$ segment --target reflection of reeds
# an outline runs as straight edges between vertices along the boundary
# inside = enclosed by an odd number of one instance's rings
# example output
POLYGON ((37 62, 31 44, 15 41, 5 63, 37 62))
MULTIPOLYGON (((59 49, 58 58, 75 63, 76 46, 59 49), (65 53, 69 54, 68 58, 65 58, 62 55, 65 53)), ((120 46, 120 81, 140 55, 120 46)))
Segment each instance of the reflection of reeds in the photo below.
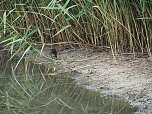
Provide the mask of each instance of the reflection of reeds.
POLYGON ((151 55, 152 43, 152 4, 151 0, 145 0, 141 1, 135 0, 130 1, 124 0, 109 0, 111 1, 103 0, 66 0, 61 0, 63 1, 55 0, 51 1, 47 0, 39 1, 41 0, 35 0, 23 2, 21 0, 18 4, 15 0, 10 1, 6 0, 0 3, 0 9, 1 21, 0 26, 1 30, 0 35, 2 38, 1 42, 6 42, 10 49, 13 56, 21 50, 25 51, 29 50, 28 46, 35 47, 38 45, 63 45, 67 44, 72 46, 75 45, 82 47, 85 43, 94 46, 107 46, 111 47, 113 53, 120 52, 132 52, 139 51, 143 53, 145 52, 151 55), (15 53, 12 51, 15 50, 15 53))
POLYGON ((105 99, 104 97, 100 97, 100 94, 97 92, 93 92, 83 88, 84 87, 77 86, 73 79, 69 78, 70 76, 71 78, 71 73, 61 73, 57 75, 51 76, 46 74, 44 67, 36 64, 30 63, 28 63, 28 67, 22 62, 24 64, 19 64, 19 67, 15 70, 15 66, 11 61, 7 70, 11 70, 10 74, 9 72, 5 73, 2 77, 1 73, 0 82, 0 88, 1 86, 0 95, 0 111, 1 111, 8 114, 13 113, 26 113, 31 114, 38 113, 55 114, 65 114, 63 113, 70 114, 82 114, 86 113, 97 114, 101 113, 106 114, 112 113, 123 114, 131 114, 137 109, 132 107, 125 101, 109 98, 105 99))

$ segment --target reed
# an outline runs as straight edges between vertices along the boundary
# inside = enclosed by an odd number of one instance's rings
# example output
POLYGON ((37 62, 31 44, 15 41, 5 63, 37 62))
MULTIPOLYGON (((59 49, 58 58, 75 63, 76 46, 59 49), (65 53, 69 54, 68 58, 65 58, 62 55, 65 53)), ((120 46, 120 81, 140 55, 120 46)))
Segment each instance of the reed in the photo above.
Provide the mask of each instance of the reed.
POLYGON ((7 44, 12 53, 14 49, 19 49, 15 47, 21 47, 20 50, 26 49, 30 46, 41 45, 63 45, 67 44, 72 46, 76 45, 81 47, 85 44, 93 46, 110 46, 114 53, 121 53, 128 52, 132 53, 136 52, 147 53, 151 56, 152 42, 152 4, 151 0, 128 0, 104 0, 100 1, 96 0, 60 0, 62 1, 55 0, 51 1, 47 0, 39 1, 41 0, 23 1, 24 0, 17 1, 13 0, 10 2, 9 0, 5 0, 0 3, 0 15, 1 24, 0 22, 1 34, 1 43, 7 44))
MULTIPOLYGON (((146 53, 151 56, 152 44, 152 0, 50 0, 2 0, 0 3, 0 43, 1 47, 4 47, 9 50, 11 56, 9 60, 17 56, 21 53, 21 55, 16 65, 11 67, 11 71, 12 75, 9 79, 5 80, 4 84, 0 84, 4 90, 0 90, 0 97, 1 101, 0 103, 5 112, 22 113, 26 113, 31 111, 31 109, 33 113, 38 113, 42 110, 43 112, 49 110, 48 105, 56 106, 60 105, 67 108, 71 110, 73 105, 70 104, 60 97, 54 95, 52 92, 60 90, 62 94, 67 94, 67 90, 63 91, 62 87, 55 89, 56 83, 55 85, 53 81, 48 83, 45 80, 44 74, 40 72, 40 74, 43 74, 40 79, 36 79, 35 75, 30 75, 26 74, 17 76, 17 69, 24 56, 32 54, 38 51, 38 47, 47 45, 51 46, 58 45, 65 45, 76 46, 81 47, 85 45, 94 46, 101 46, 110 47, 113 54, 118 53, 133 53, 137 52, 146 53), (49 100, 44 98, 47 93, 49 100), (49 88, 52 88, 52 91, 49 91, 49 88), (32 101, 36 101, 34 105, 32 101)), ((83 113, 91 109, 86 108, 82 106, 83 113)), ((72 90, 66 98, 71 99, 71 93, 75 90, 72 90)), ((27 67, 21 71, 27 70, 28 64, 23 65, 27 67)), ((64 108, 61 107, 61 114, 64 108)), ((105 110, 107 107, 105 105, 105 110)))

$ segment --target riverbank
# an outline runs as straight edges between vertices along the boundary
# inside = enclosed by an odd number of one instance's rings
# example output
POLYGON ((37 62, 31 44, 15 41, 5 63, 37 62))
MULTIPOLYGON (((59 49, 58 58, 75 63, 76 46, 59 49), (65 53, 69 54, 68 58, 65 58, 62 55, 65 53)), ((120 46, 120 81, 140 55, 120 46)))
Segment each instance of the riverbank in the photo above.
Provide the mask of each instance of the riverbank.
MULTIPOLYGON (((140 107, 139 108, 139 110, 138 114, 152 114, 152 62, 150 61, 145 57, 139 56, 141 57, 136 57, 132 54, 127 54, 117 55, 116 59, 114 59, 114 58, 110 52, 106 52, 102 50, 90 49, 68 49, 60 51, 59 50, 58 56, 58 60, 56 60, 57 68, 56 72, 57 71, 61 72, 70 71, 80 74, 72 78, 76 79, 77 83, 85 86, 86 88, 101 92, 103 94, 110 97, 113 96, 121 98, 128 100, 131 105, 140 107)), ((49 50, 45 50, 45 54, 49 54, 49 50)))

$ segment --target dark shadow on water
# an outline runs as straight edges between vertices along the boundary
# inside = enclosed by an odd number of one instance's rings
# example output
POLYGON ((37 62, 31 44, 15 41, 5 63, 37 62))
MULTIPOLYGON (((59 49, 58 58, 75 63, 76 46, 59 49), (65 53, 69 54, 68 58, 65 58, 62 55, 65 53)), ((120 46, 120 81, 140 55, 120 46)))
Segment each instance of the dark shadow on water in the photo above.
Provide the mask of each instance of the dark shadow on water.
POLYGON ((85 89, 82 87, 77 85, 74 80, 70 78, 72 74, 70 73, 63 73, 56 75, 52 76, 45 72, 49 70, 42 66, 32 63, 28 63, 24 61, 18 67, 15 71, 13 69, 15 65, 16 62, 9 63, 0 68, 0 89, 1 87, 0 94, 0 114, 16 114, 14 113, 21 114, 133 114, 136 110, 137 112, 137 108, 135 107, 130 106, 126 101, 112 98, 107 98, 103 97, 97 92, 92 91, 85 89))

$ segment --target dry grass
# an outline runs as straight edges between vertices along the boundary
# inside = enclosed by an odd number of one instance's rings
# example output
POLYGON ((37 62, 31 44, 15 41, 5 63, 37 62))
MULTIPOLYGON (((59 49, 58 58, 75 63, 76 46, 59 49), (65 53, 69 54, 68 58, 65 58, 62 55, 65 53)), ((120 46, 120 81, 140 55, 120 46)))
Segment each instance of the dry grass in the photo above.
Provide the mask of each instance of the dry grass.
POLYGON ((152 3, 150 0, 140 1, 136 0, 132 1, 123 1, 119 0, 117 1, 113 0, 109 1, 101 0, 103 1, 91 0, 92 1, 84 0, 66 0, 62 1, 54 0, 50 2, 48 0, 40 1, 33 0, 24 2, 20 1, 21 2, 11 1, 6 0, 0 3, 0 18, 1 22, 0 24, 1 32, 0 30, 1 43, 7 45, 11 52, 14 57, 13 52, 15 49, 15 52, 24 51, 30 47, 30 49, 39 45, 43 46, 46 45, 68 45, 73 46, 75 45, 81 47, 85 44, 93 46, 107 46, 111 47, 112 52, 115 53, 119 52, 120 53, 128 52, 132 53, 136 52, 147 53, 151 56, 152 42, 152 31, 151 27, 152 23, 152 3))

